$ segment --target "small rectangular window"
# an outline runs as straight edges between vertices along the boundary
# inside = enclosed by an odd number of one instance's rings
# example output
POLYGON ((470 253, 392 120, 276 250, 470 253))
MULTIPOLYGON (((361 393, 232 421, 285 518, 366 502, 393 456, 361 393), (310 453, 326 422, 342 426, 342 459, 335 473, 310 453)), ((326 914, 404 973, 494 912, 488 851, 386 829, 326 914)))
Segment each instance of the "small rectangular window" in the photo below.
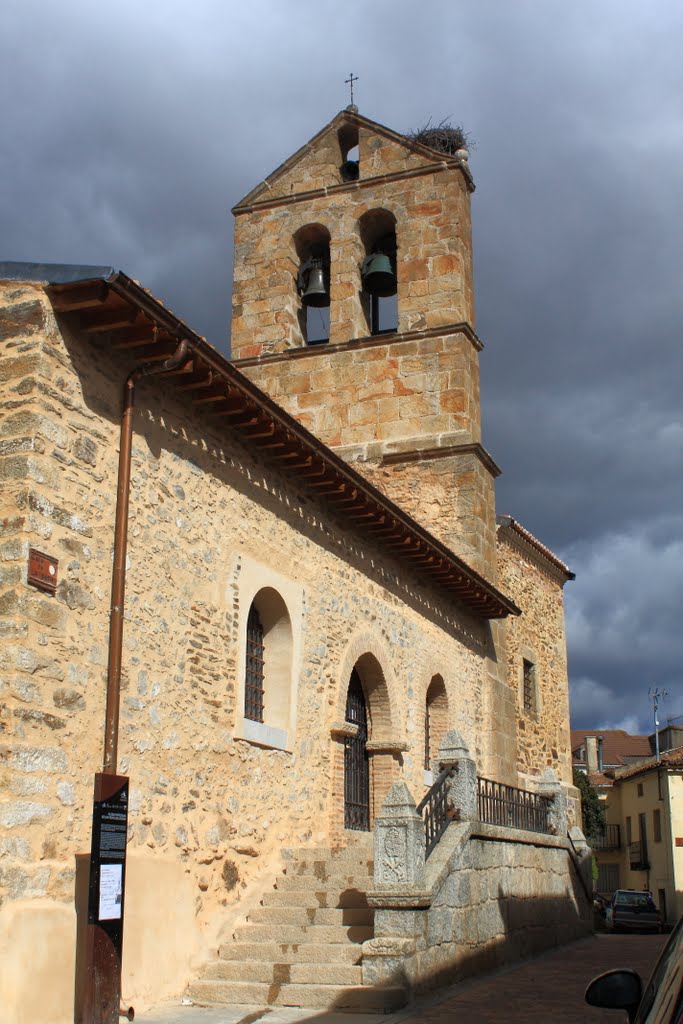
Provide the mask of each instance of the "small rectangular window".
POLYGON ((653 812, 653 834, 655 842, 662 842, 661 816, 661 812, 660 809, 655 809, 653 812))
POLYGON ((529 713, 535 713, 537 709, 536 704, 536 689, 535 668, 534 664, 530 661, 523 659, 523 702, 524 710, 529 713))
POLYGON ((637 786, 637 793, 638 797, 642 797, 644 792, 643 785, 643 783, 638 783, 637 786))
POLYGON ((628 816, 625 821, 626 831, 626 841, 629 846, 632 842, 632 820, 630 816, 628 816))

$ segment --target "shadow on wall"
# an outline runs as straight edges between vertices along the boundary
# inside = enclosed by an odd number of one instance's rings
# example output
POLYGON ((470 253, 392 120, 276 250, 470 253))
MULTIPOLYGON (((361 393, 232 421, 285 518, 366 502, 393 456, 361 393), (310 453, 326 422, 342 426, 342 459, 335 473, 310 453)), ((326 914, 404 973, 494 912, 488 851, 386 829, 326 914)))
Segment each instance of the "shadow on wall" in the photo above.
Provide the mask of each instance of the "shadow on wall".
MULTIPOLYGON (((386 982, 387 986, 404 988, 413 997, 424 996, 462 981, 494 972, 506 966, 538 956, 552 948, 565 945, 584 937, 592 931, 589 913, 583 914, 577 910, 577 905, 570 896, 521 898, 504 894, 499 886, 497 899, 480 905, 477 912, 462 909, 456 917, 451 910, 453 928, 448 935, 444 919, 448 915, 440 915, 438 925, 440 941, 418 955, 417 977, 408 969, 398 968, 386 982), (497 933, 487 939, 480 937, 492 931, 497 933)), ((575 893, 579 908, 585 907, 585 898, 582 893, 575 893)))

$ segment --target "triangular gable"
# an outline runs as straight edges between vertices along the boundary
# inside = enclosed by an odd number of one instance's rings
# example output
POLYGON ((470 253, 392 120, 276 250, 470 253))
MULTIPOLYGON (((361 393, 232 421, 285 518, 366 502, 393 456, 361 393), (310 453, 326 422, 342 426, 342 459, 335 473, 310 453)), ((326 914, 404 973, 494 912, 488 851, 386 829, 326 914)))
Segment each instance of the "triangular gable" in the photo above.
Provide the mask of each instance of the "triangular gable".
POLYGON ((236 205, 234 209, 265 201, 340 184, 339 169, 341 161, 338 136, 339 130, 346 124, 358 129, 361 153, 361 179, 447 162, 459 165, 461 161, 414 141, 353 111, 342 110, 310 140, 280 165, 236 205))

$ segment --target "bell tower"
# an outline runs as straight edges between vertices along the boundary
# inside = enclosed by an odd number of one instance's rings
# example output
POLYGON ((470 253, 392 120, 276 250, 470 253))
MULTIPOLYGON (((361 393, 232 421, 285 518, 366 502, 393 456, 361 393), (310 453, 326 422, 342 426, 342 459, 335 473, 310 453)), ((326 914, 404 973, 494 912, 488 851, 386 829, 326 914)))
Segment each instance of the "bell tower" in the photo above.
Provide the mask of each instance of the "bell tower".
POLYGON ((481 445, 478 354, 482 346, 474 331, 470 197, 474 187, 464 149, 451 154, 433 149, 367 119, 352 106, 343 111, 235 206, 235 256, 231 353, 236 365, 283 407, 482 574, 495 579, 495 521, 493 480, 499 471, 481 445))

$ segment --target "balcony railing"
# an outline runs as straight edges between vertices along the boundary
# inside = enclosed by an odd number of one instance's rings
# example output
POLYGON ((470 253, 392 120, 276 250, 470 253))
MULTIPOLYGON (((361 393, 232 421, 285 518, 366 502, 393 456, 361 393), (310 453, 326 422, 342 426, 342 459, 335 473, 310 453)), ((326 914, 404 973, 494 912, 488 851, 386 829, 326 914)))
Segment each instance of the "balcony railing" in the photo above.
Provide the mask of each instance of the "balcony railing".
POLYGON ((621 849, 621 836, 620 825, 606 825, 601 833, 594 837, 592 843, 593 849, 605 851, 615 851, 621 849))
POLYGON ((479 818, 480 822, 547 834, 552 834, 550 815, 552 800, 546 796, 497 783, 479 776, 478 787, 479 818))
POLYGON ((646 844, 639 842, 632 842, 629 846, 629 861, 631 870, 649 870, 648 852, 646 844))

